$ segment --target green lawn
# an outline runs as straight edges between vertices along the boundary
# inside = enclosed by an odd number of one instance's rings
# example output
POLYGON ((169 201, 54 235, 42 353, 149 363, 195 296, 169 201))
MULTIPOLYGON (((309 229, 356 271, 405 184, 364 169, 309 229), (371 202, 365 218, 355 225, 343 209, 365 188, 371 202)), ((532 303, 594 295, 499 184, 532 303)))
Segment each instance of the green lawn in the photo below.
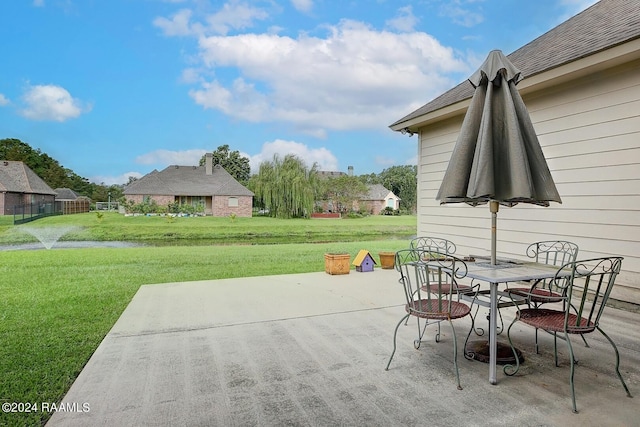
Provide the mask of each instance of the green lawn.
MULTIPOLYGON (((29 223, 28 227, 78 226, 83 228, 62 238, 68 240, 121 240, 191 242, 192 246, 149 246, 130 248, 108 248, 0 251, 0 385, 0 399, 4 402, 59 402, 101 341, 116 321, 141 285, 181 281, 324 271, 323 254, 327 252, 349 252, 352 257, 361 249, 368 249, 377 260, 379 251, 394 251, 408 246, 408 237, 416 233, 416 217, 410 216, 333 220, 279 220, 268 218, 179 218, 171 222, 161 217, 125 217, 111 213, 99 221, 94 213, 46 218, 29 223), (257 245, 253 236, 266 235, 273 241, 284 242, 290 236, 320 243, 257 245)), ((0 222, 0 245, 35 241, 3 218, 0 222)), ((0 425, 39 425, 48 418, 49 414, 0 414, 0 425)))
POLYGON ((373 216, 355 219, 287 219, 279 219, 264 217, 242 218, 185 217, 175 218, 155 216, 145 216, 127 217, 114 213, 105 213, 101 220, 93 213, 59 216, 44 218, 15 228, 10 221, 0 222, 0 244, 36 241, 28 234, 20 231, 21 227, 44 227, 70 225, 78 226, 78 230, 63 236, 62 240, 105 241, 133 240, 146 242, 161 241, 168 244, 181 244, 242 243, 246 244, 261 243, 283 243, 319 241, 354 241, 366 239, 375 240, 387 238, 405 237, 414 234, 416 229, 416 216, 373 216))

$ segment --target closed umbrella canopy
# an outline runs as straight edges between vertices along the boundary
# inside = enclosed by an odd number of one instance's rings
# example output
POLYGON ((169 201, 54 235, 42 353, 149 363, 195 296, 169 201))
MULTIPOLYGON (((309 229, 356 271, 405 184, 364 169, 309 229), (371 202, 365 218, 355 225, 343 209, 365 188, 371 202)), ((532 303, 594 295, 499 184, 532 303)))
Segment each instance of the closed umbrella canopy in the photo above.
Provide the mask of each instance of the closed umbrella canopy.
POLYGON ((499 50, 493 50, 483 64, 468 80, 476 89, 465 117, 445 175, 436 198, 442 203, 464 202, 474 206, 492 201, 509 206, 519 203, 531 203, 548 207, 550 201, 562 202, 552 178, 526 107, 516 87, 521 78, 520 72, 499 50))
POLYGON ((492 263, 495 263, 495 222, 499 204, 510 206, 520 203, 529 203, 548 207, 551 201, 562 202, 552 178, 526 107, 516 87, 521 78, 520 71, 498 50, 493 50, 480 67, 469 79, 475 90, 464 120, 446 172, 436 198, 442 203, 466 203, 473 206, 490 202, 493 216, 492 233, 492 263))

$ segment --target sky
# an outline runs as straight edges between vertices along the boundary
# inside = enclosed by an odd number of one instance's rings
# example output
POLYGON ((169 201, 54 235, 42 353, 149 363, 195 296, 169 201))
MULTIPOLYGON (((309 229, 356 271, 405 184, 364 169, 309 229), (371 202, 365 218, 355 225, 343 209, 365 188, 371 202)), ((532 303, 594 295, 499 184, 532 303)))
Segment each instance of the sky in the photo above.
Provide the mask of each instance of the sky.
POLYGON ((249 158, 252 172, 257 174, 260 162, 272 160, 274 155, 296 154, 310 166, 316 162, 320 170, 345 172, 352 165, 356 175, 378 173, 392 166, 417 164, 417 138, 391 131, 388 126, 469 77, 493 48, 510 53, 593 4, 595 0, 226 0, 4 0, 0 1, 0 138, 17 138, 57 160, 64 167, 97 184, 120 184, 171 165, 197 165, 203 155, 225 144, 249 158))

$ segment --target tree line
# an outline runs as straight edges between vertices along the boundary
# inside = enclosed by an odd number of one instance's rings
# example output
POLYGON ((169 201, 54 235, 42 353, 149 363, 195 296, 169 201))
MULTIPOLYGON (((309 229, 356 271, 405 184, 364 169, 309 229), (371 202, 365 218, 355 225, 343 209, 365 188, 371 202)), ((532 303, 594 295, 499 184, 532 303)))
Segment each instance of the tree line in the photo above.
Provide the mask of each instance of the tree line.
MULTIPOLYGON (((249 164, 249 159, 225 144, 218 147, 213 153, 213 164, 219 164, 237 180, 255 193, 254 206, 269 209, 269 215, 283 218, 303 217, 317 209, 316 201, 330 201, 337 211, 338 207, 348 208, 353 201, 362 197, 368 190, 368 185, 381 184, 400 198, 400 207, 402 211, 414 213, 416 209, 417 189, 417 167, 413 165, 394 166, 386 169, 378 174, 374 173, 356 176, 342 175, 334 178, 322 179, 318 164, 307 166, 304 161, 295 155, 275 156, 272 160, 263 162, 256 173, 252 175, 249 164)), ((123 193, 125 187, 136 178, 131 178, 127 184, 119 185, 109 185, 94 183, 63 166, 57 161, 39 149, 35 149, 17 138, 0 139, 0 160, 22 161, 52 188, 69 188, 80 195, 89 197, 93 201, 107 201, 110 195, 112 201, 124 200, 123 193)), ((201 156, 200 165, 204 165, 205 156, 201 156)))
MULTIPOLYGON (((213 153, 214 164, 219 164, 238 181, 255 193, 254 206, 268 211, 268 215, 281 218, 304 217, 321 208, 320 201, 330 204, 335 211, 349 211, 354 200, 359 200, 369 192, 369 185, 381 184, 400 198, 400 210, 409 213, 415 213, 417 200, 417 166, 413 165, 394 166, 386 169, 378 174, 373 173, 355 176, 345 174, 324 179, 317 163, 309 166, 300 158, 291 154, 283 156, 276 155, 269 161, 262 162, 257 173, 251 174, 248 158, 225 144, 217 148, 213 153)), ((204 165, 206 156, 201 156, 200 165, 204 165)))
POLYGON ((108 186, 103 183, 99 184, 93 183, 87 179, 78 175, 70 169, 64 167, 57 161, 39 149, 34 149, 29 145, 18 139, 10 138, 0 139, 0 160, 17 161, 21 161, 42 179, 47 185, 53 189, 60 188, 68 188, 80 195, 89 197, 93 201, 108 201, 109 193, 111 194, 111 200, 119 200, 123 195, 124 185, 112 185, 108 186))

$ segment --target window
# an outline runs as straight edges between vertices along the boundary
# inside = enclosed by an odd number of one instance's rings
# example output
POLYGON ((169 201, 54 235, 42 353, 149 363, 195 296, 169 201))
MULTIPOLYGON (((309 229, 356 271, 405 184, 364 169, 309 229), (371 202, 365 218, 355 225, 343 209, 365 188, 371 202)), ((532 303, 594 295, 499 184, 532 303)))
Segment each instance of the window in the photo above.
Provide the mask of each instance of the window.
POLYGON ((239 206, 239 202, 237 197, 229 197, 228 202, 228 206, 231 207, 237 207, 239 206))

